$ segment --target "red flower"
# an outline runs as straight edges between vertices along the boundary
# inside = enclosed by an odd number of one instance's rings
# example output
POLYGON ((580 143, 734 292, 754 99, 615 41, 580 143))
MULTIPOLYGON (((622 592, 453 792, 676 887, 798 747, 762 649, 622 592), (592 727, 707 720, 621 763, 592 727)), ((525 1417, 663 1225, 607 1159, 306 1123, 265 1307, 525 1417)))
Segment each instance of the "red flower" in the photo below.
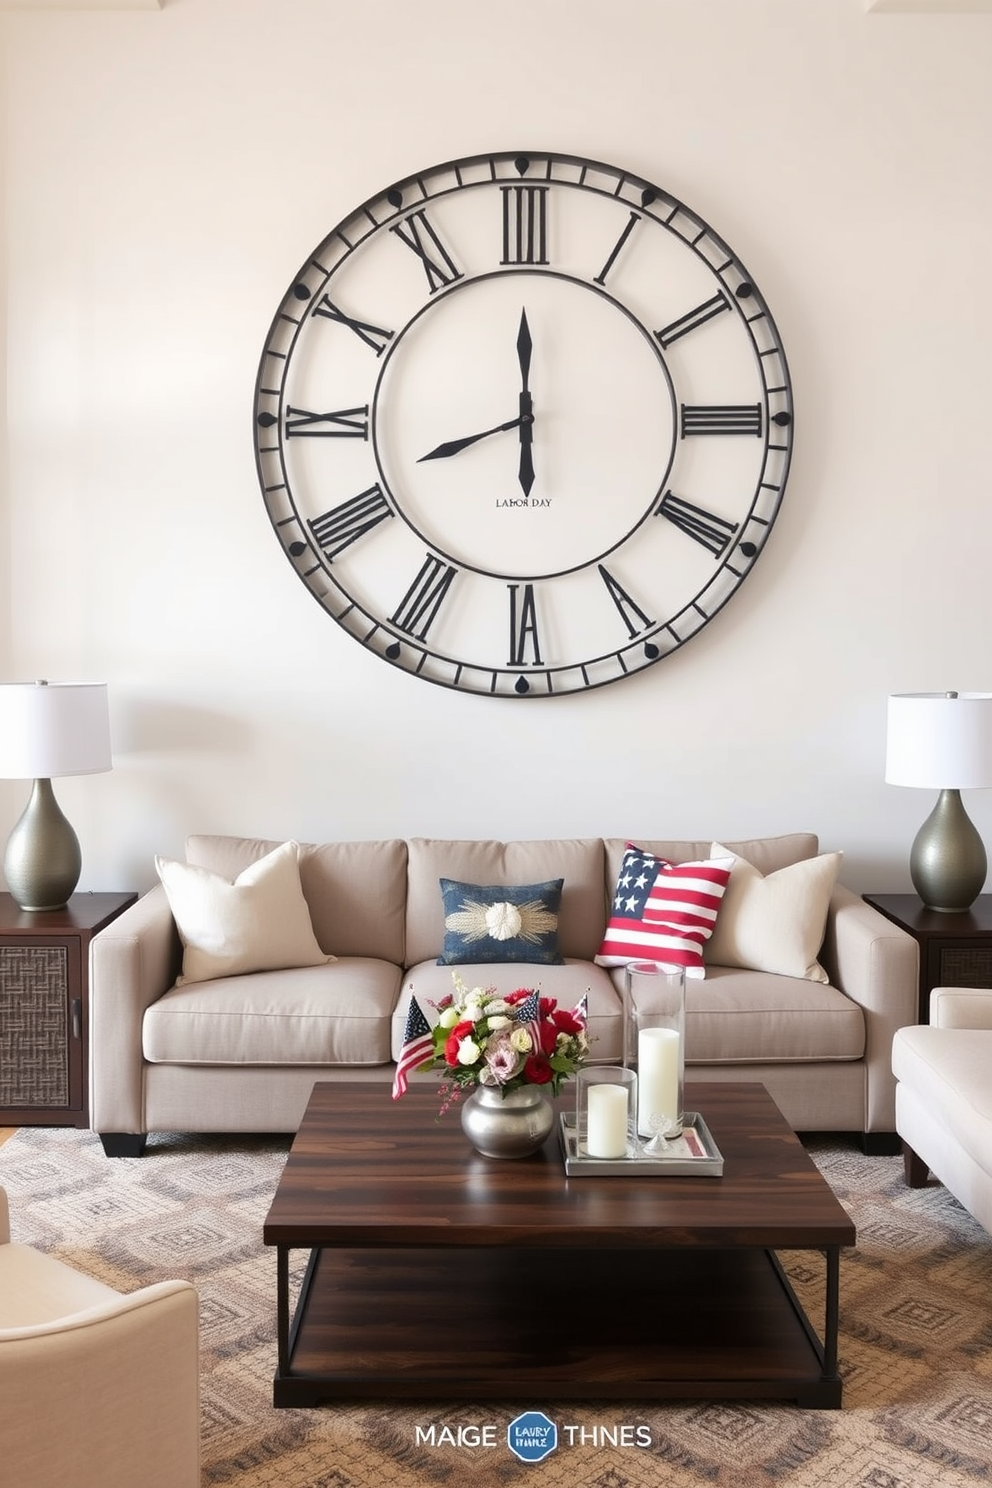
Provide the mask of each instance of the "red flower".
POLYGON ((540 1025, 540 1039, 541 1049, 544 1055, 551 1055, 555 1050, 557 1039, 557 1030, 554 1024, 549 1022, 545 1022, 540 1025))
POLYGON ((540 997, 540 1011, 542 1018, 550 1017, 554 1012, 557 1006, 557 999, 549 997, 540 997))
POLYGON ((524 1069, 525 1077, 528 1082, 535 1084, 542 1084, 550 1082, 553 1076, 553 1071, 547 1059, 544 1055, 533 1054, 526 1059, 524 1069))
POLYGON ((576 1035, 582 1031, 582 1024, 571 1011, 557 1010, 552 1015, 552 1020, 557 1031, 572 1035, 576 1035))
POLYGON ((463 1020, 454 1027, 446 1040, 444 1048, 444 1056, 447 1064, 454 1066, 458 1064, 458 1051, 461 1040, 474 1030, 474 1024, 469 1020, 463 1020))
POLYGON ((515 1005, 525 1000, 531 995, 529 989, 523 988, 514 991, 506 995, 503 1000, 509 1005, 515 1005))

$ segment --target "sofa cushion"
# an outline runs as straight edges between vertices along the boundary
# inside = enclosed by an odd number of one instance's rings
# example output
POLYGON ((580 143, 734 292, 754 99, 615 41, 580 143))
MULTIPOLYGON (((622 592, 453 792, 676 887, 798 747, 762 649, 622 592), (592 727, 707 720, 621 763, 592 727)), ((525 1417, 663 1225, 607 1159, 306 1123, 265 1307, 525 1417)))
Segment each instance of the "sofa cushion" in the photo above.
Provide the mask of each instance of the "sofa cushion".
POLYGON ((563 964, 558 948, 558 916, 563 882, 560 878, 536 884, 510 886, 479 885, 441 878, 440 889, 444 910, 445 937, 438 963, 449 966, 498 962, 544 964, 563 964))
POLYGON ((684 968, 688 977, 704 977, 703 947, 712 932, 734 859, 731 854, 716 859, 671 863, 629 843, 617 877, 609 923, 595 962, 602 966, 619 966, 637 960, 649 960, 684 968))
MULTIPOLYGON (((306 843, 300 845, 300 878, 316 937, 323 950, 338 957, 372 957, 402 965, 405 958, 407 850, 404 840, 386 839, 381 841, 335 842, 317 845, 306 843)), ((186 846, 187 861, 234 878, 242 869, 270 852, 278 844, 261 839, 204 834, 189 836, 186 846)))
POLYGON ((706 980, 686 982, 686 1063, 740 1064, 860 1060, 865 1052, 865 1019, 861 1008, 836 988, 802 979, 713 966, 708 969, 706 980))
POLYGON ((978 1166, 992 1175, 992 1082, 988 1076, 992 1058, 992 1031, 985 1029, 943 1028, 921 1025, 904 1027, 896 1031, 892 1046, 892 1070, 897 1081, 905 1084, 924 1105, 930 1117, 948 1132, 978 1166))
MULTIPOLYGON (((524 965, 475 963, 459 966, 456 973, 467 987, 495 988, 498 993, 505 994, 523 987, 537 989, 542 995, 556 998, 559 1007, 570 1010, 586 995, 588 1000, 588 1034, 590 1042, 590 1064, 617 1062, 622 1055, 621 997, 608 972, 587 961, 566 958, 563 965, 532 967, 524 965)), ((411 968, 404 978, 402 991, 392 1022, 392 1058, 397 1059, 403 1043, 407 1010, 411 994, 415 994, 420 1005, 427 1012, 454 991, 453 969, 441 966, 433 959, 411 968)))
MULTIPOLYGON (((816 959, 824 936, 830 900, 843 854, 835 851, 785 867, 765 876, 758 868, 741 856, 734 855, 731 874, 714 932, 703 953, 708 963, 739 967, 826 983, 829 978, 816 959)), ((717 843, 711 844, 714 855, 727 851, 717 843)))
POLYGON ((327 963, 328 957, 317 942, 300 880, 298 843, 288 841, 248 866, 233 881, 211 870, 155 856, 155 866, 164 887, 184 947, 183 968, 177 985, 246 973, 327 963))
POLYGON ((318 967, 259 973, 173 988, 145 1011, 142 1035, 144 1057, 150 1062, 204 1065, 378 1065, 390 1060, 390 1021, 400 988, 401 971, 389 963, 365 958, 344 958, 318 967))
MULTIPOLYGON (((818 837, 810 833, 794 833, 773 837, 738 841, 728 840, 724 851, 743 857, 766 875, 778 869, 814 856, 818 850, 818 837)), ((661 840, 633 834, 628 838, 611 838, 604 841, 608 881, 611 887, 615 883, 628 841, 635 841, 645 850, 660 858, 676 862, 712 857, 710 840, 661 840)))
POLYGON ((490 840, 443 840, 416 838, 408 842, 409 858, 406 922, 406 965, 437 959, 444 941, 444 911, 437 884, 442 877, 484 885, 517 885, 563 878, 558 930, 561 955, 591 961, 599 946, 606 923, 606 896, 603 841, 599 839, 566 839, 505 842, 490 840))

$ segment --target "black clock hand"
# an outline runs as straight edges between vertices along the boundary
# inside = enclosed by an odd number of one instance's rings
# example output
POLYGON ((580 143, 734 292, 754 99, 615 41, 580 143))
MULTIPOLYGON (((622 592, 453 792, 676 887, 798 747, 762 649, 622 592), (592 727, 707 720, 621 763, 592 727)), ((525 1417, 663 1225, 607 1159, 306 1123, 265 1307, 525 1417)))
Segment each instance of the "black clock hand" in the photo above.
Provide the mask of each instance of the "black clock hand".
POLYGON ((523 426, 525 422, 529 424, 534 420, 531 412, 524 413, 522 409, 520 417, 500 424, 476 434, 455 440, 444 442, 419 459, 418 463, 434 459, 447 458, 480 441, 495 434, 523 426))
POLYGON ((525 309, 522 310, 517 342, 517 350, 521 376, 521 391, 519 397, 519 427, 520 453, 518 478, 525 495, 529 495, 534 479, 534 472, 532 456, 533 426, 533 405, 529 387, 529 374, 532 350, 532 343, 525 309))

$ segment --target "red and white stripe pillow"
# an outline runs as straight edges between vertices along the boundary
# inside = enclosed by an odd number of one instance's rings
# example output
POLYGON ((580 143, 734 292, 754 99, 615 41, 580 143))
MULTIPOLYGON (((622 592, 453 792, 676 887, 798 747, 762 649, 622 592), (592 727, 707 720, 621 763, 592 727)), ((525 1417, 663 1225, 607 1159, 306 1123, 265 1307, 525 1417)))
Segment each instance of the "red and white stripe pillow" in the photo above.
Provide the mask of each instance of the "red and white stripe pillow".
POLYGON ((595 963, 604 966, 621 966, 635 960, 648 960, 667 965, 684 967, 687 977, 704 978, 703 947, 712 933, 734 860, 732 856, 675 864, 628 843, 617 882, 609 924, 595 963))

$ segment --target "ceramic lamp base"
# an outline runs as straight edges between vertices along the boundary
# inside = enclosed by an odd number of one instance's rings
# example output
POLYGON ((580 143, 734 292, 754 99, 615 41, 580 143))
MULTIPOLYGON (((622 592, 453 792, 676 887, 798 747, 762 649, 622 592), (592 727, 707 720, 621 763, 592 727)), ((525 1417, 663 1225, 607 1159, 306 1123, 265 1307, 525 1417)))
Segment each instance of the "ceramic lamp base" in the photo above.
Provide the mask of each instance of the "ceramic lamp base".
POLYGON ((4 872, 8 888, 15 902, 24 910, 37 911, 57 909, 65 905, 78 883, 81 869, 81 851, 75 832, 57 804, 50 779, 36 779, 24 812, 9 836, 4 861, 4 872))
POLYGON ((987 872, 987 856, 981 837, 965 811, 958 789, 946 789, 941 791, 933 810, 918 832, 911 851, 910 872, 914 888, 926 907, 932 910, 950 913, 967 911, 983 889, 987 872))

